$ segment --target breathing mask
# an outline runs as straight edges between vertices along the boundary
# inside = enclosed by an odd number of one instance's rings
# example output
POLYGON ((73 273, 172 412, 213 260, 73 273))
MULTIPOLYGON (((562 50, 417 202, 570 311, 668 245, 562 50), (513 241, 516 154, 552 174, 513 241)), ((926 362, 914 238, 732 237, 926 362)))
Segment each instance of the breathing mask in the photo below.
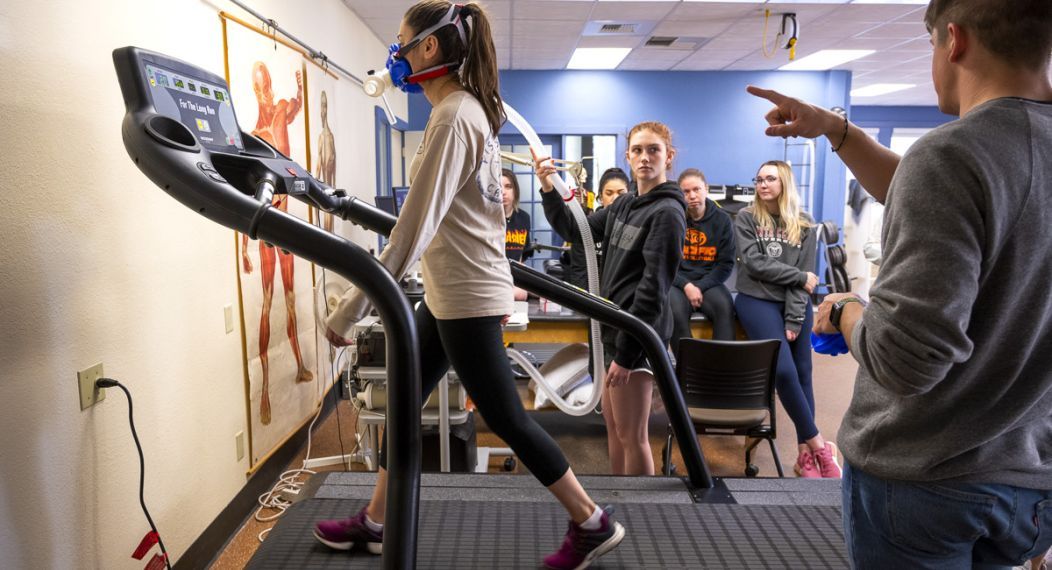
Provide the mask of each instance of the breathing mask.
POLYGON ((422 93, 421 82, 448 74, 457 70, 461 62, 445 63, 414 73, 405 55, 429 36, 446 26, 455 25, 462 45, 467 46, 467 39, 463 21, 460 15, 463 6, 454 4, 436 24, 422 31, 403 45, 396 43, 390 46, 385 69, 375 73, 371 72, 364 82, 363 88, 368 95, 375 97, 381 96, 388 87, 396 87, 406 93, 422 93))

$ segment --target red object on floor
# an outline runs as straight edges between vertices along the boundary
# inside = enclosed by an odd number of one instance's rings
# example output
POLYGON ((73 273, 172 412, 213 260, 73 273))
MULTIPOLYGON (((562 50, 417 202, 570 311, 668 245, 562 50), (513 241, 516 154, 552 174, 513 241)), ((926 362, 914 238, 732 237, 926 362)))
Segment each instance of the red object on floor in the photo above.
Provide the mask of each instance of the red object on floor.
POLYGON ((141 561, 152 547, 159 542, 159 534, 152 530, 145 535, 132 555, 133 558, 141 561))
POLYGON ((162 570, 166 568, 166 555, 161 553, 157 553, 148 563, 144 568, 146 570, 162 570))

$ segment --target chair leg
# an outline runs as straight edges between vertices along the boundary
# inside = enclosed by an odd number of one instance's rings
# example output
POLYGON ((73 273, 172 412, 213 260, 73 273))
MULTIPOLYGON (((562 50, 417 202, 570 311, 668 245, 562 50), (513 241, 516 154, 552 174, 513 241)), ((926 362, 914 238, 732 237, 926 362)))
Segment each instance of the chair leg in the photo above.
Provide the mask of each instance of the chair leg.
POLYGON ((671 447, 673 439, 673 433, 670 425, 669 424, 665 447, 663 451, 663 460, 662 471, 665 476, 671 476, 671 447))
POLYGON ((768 442, 770 446, 775 463, 779 478, 784 478, 784 474, 779 455, 773 438, 768 438, 768 442))
POLYGON ((758 467, 753 464, 751 460, 752 453, 759 443, 761 439, 754 439, 746 446, 745 453, 745 476, 751 478, 756 476, 759 471, 758 467))

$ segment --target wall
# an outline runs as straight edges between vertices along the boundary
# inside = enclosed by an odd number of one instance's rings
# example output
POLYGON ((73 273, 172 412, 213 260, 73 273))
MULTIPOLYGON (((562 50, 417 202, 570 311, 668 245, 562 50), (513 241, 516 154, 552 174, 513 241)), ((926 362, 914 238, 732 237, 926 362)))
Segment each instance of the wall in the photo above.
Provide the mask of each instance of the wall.
MULTIPOLYGON (((129 161, 119 134, 124 111, 109 52, 118 46, 135 45, 166 53, 222 73, 223 57, 218 9, 249 18, 230 2, 146 0, 5 2, 0 10, 0 73, 6 87, 0 106, 6 125, 0 131, 0 185, 5 191, 0 220, 5 244, 0 249, 0 319, 4 332, 0 353, 0 568, 142 568, 129 556, 148 527, 137 502, 138 460, 128 427, 126 402, 119 391, 111 389, 103 403, 80 412, 75 372, 101 360, 107 374, 128 386, 134 395, 137 429, 146 453, 146 501, 175 560, 244 486, 248 464, 235 458, 234 433, 247 430, 240 334, 225 334, 221 307, 237 301, 233 232, 192 213, 151 184, 129 161)), ((385 61, 385 46, 338 0, 315 0, 295 4, 271 0, 250 0, 250 5, 351 70, 365 70, 385 61)), ((349 190, 370 199, 374 192, 374 101, 361 95, 340 113, 339 133, 355 128, 355 152, 341 155, 339 168, 355 171, 362 187, 349 190)), ((392 98, 398 115, 406 116, 405 97, 392 98)))
MULTIPOLYGON (((763 161, 783 158, 783 141, 764 136, 764 115, 771 105, 746 93, 745 86, 753 84, 775 89, 825 107, 847 107, 851 81, 850 72, 655 72, 633 71, 502 71, 501 77, 502 94, 506 101, 528 120, 539 134, 618 134, 618 156, 624 156, 625 145, 624 134, 636 123, 647 120, 662 121, 671 127, 678 153, 674 168, 698 167, 703 170, 712 184, 747 184, 763 161)), ((842 214, 844 170, 838 161, 826 161, 830 148, 823 138, 817 141, 816 209, 819 217, 839 219, 842 214), (823 198, 823 187, 835 189, 834 193, 823 198)), ((409 106, 411 128, 421 128, 430 108, 422 96, 412 96, 409 106)), ((514 132, 513 127, 505 127, 504 132, 514 132)))

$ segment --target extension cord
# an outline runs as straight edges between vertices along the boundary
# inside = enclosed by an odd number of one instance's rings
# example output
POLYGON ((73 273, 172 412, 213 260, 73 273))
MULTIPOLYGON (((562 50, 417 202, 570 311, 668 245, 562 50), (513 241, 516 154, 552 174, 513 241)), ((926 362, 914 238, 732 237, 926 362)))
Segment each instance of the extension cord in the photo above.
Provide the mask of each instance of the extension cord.
POLYGON ((284 486, 278 492, 281 497, 282 498, 293 504, 301 501, 304 497, 304 493, 300 492, 303 491, 298 487, 284 486))

